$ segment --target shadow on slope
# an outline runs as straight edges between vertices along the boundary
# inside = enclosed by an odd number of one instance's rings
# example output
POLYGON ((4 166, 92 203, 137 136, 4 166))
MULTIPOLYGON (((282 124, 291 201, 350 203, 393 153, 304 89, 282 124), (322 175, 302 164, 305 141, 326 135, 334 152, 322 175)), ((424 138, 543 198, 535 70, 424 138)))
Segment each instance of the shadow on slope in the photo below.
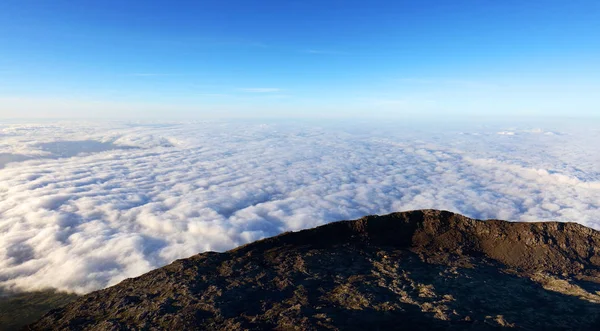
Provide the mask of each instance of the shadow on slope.
POLYGON ((0 291, 0 330, 19 330, 26 325, 37 320, 52 309, 60 307, 78 298, 78 295, 48 290, 49 291, 23 292, 16 293, 12 292, 4 292, 0 291))

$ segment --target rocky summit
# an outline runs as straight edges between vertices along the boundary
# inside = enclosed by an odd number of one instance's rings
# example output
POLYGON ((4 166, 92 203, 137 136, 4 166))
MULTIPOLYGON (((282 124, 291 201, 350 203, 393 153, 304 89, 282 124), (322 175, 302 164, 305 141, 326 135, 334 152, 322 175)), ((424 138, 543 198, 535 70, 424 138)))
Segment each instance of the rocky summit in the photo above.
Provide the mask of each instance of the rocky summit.
POLYGON ((193 330, 346 330, 437 329, 480 330, 510 327, 531 330, 577 329, 600 329, 600 233, 584 226, 572 223, 514 223, 496 220, 479 221, 445 211, 419 210, 331 223, 312 229, 288 233, 255 242, 223 253, 207 252, 183 259, 133 279, 128 279, 115 286, 88 294, 61 308, 52 310, 27 330, 193 330))

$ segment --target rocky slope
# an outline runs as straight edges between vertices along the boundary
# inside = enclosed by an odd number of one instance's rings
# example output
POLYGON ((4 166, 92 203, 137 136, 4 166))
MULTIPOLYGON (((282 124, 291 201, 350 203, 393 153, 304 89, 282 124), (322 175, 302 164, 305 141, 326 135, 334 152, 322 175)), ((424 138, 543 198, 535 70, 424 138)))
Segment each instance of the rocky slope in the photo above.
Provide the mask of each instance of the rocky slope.
POLYGON ((224 330, 249 329, 309 330, 468 329, 476 330, 510 327, 529 329, 600 329, 600 243, 600 233, 580 225, 569 223, 513 223, 495 220, 481 221, 444 211, 424 210, 365 217, 355 221, 342 221, 307 230, 285 234, 252 243, 224 253, 207 252, 183 259, 134 279, 128 279, 115 286, 89 294, 61 308, 53 310, 27 329, 32 330, 68 329, 119 330, 173 330, 196 329, 224 330))

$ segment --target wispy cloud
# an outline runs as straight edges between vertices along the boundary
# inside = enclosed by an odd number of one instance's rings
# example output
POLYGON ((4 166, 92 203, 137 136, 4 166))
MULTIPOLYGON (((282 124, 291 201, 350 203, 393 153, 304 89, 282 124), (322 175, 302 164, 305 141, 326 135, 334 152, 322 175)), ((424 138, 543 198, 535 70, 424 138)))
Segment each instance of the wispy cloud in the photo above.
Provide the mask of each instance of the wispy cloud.
POLYGON ((423 85, 436 85, 455 86, 475 88, 490 88, 497 87, 499 85, 488 82, 474 80, 455 78, 401 78, 396 81, 403 83, 423 85))
POLYGON ((232 94, 220 93, 200 93, 199 96, 212 97, 230 97, 231 95, 232 94))
POLYGON ((345 54, 347 53, 339 51, 333 50, 313 49, 306 49, 301 51, 304 53, 313 54, 333 55, 338 55, 345 54))
POLYGON ((279 88, 261 87, 258 87, 254 88, 239 88, 238 90, 243 92, 252 93, 272 93, 279 92, 282 90, 279 88))
POLYGON ((270 46, 263 42, 254 40, 238 39, 207 38, 203 37, 199 38, 195 37, 187 38, 183 37, 177 38, 173 38, 159 38, 148 41, 151 45, 164 47, 179 48, 183 47, 188 48, 201 48, 205 47, 214 48, 234 48, 238 47, 245 48, 266 48, 270 46))
POLYGON ((165 74, 151 73, 132 73, 130 74, 125 75, 127 76, 144 77, 164 76, 165 76, 165 74))
POLYGON ((140 72, 142 73, 133 73, 125 74, 125 76, 136 77, 159 77, 178 76, 190 76, 194 74, 180 73, 146 73, 140 72))
POLYGON ((195 76, 198 74, 190 73, 171 73, 151 72, 136 72, 132 73, 128 73, 120 76, 133 77, 176 77, 191 76, 195 76))

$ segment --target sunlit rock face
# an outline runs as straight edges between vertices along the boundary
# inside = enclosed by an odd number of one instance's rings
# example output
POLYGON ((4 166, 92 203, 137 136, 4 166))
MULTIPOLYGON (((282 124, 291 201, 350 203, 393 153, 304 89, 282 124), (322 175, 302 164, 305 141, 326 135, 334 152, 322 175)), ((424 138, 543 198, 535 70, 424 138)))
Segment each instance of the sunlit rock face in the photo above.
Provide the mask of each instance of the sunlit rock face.
POLYGON ((313 229, 284 234, 252 243, 224 253, 207 252, 183 259, 134 279, 128 279, 113 287, 94 292, 48 314, 31 326, 29 330, 78 330, 83 329, 106 330, 150 329, 247 330, 287 329, 310 330, 418 329, 482 330, 510 327, 534 330, 562 329, 591 330, 600 328, 600 232, 575 223, 519 223, 494 220, 481 221, 444 211, 420 210, 332 223, 313 229))

